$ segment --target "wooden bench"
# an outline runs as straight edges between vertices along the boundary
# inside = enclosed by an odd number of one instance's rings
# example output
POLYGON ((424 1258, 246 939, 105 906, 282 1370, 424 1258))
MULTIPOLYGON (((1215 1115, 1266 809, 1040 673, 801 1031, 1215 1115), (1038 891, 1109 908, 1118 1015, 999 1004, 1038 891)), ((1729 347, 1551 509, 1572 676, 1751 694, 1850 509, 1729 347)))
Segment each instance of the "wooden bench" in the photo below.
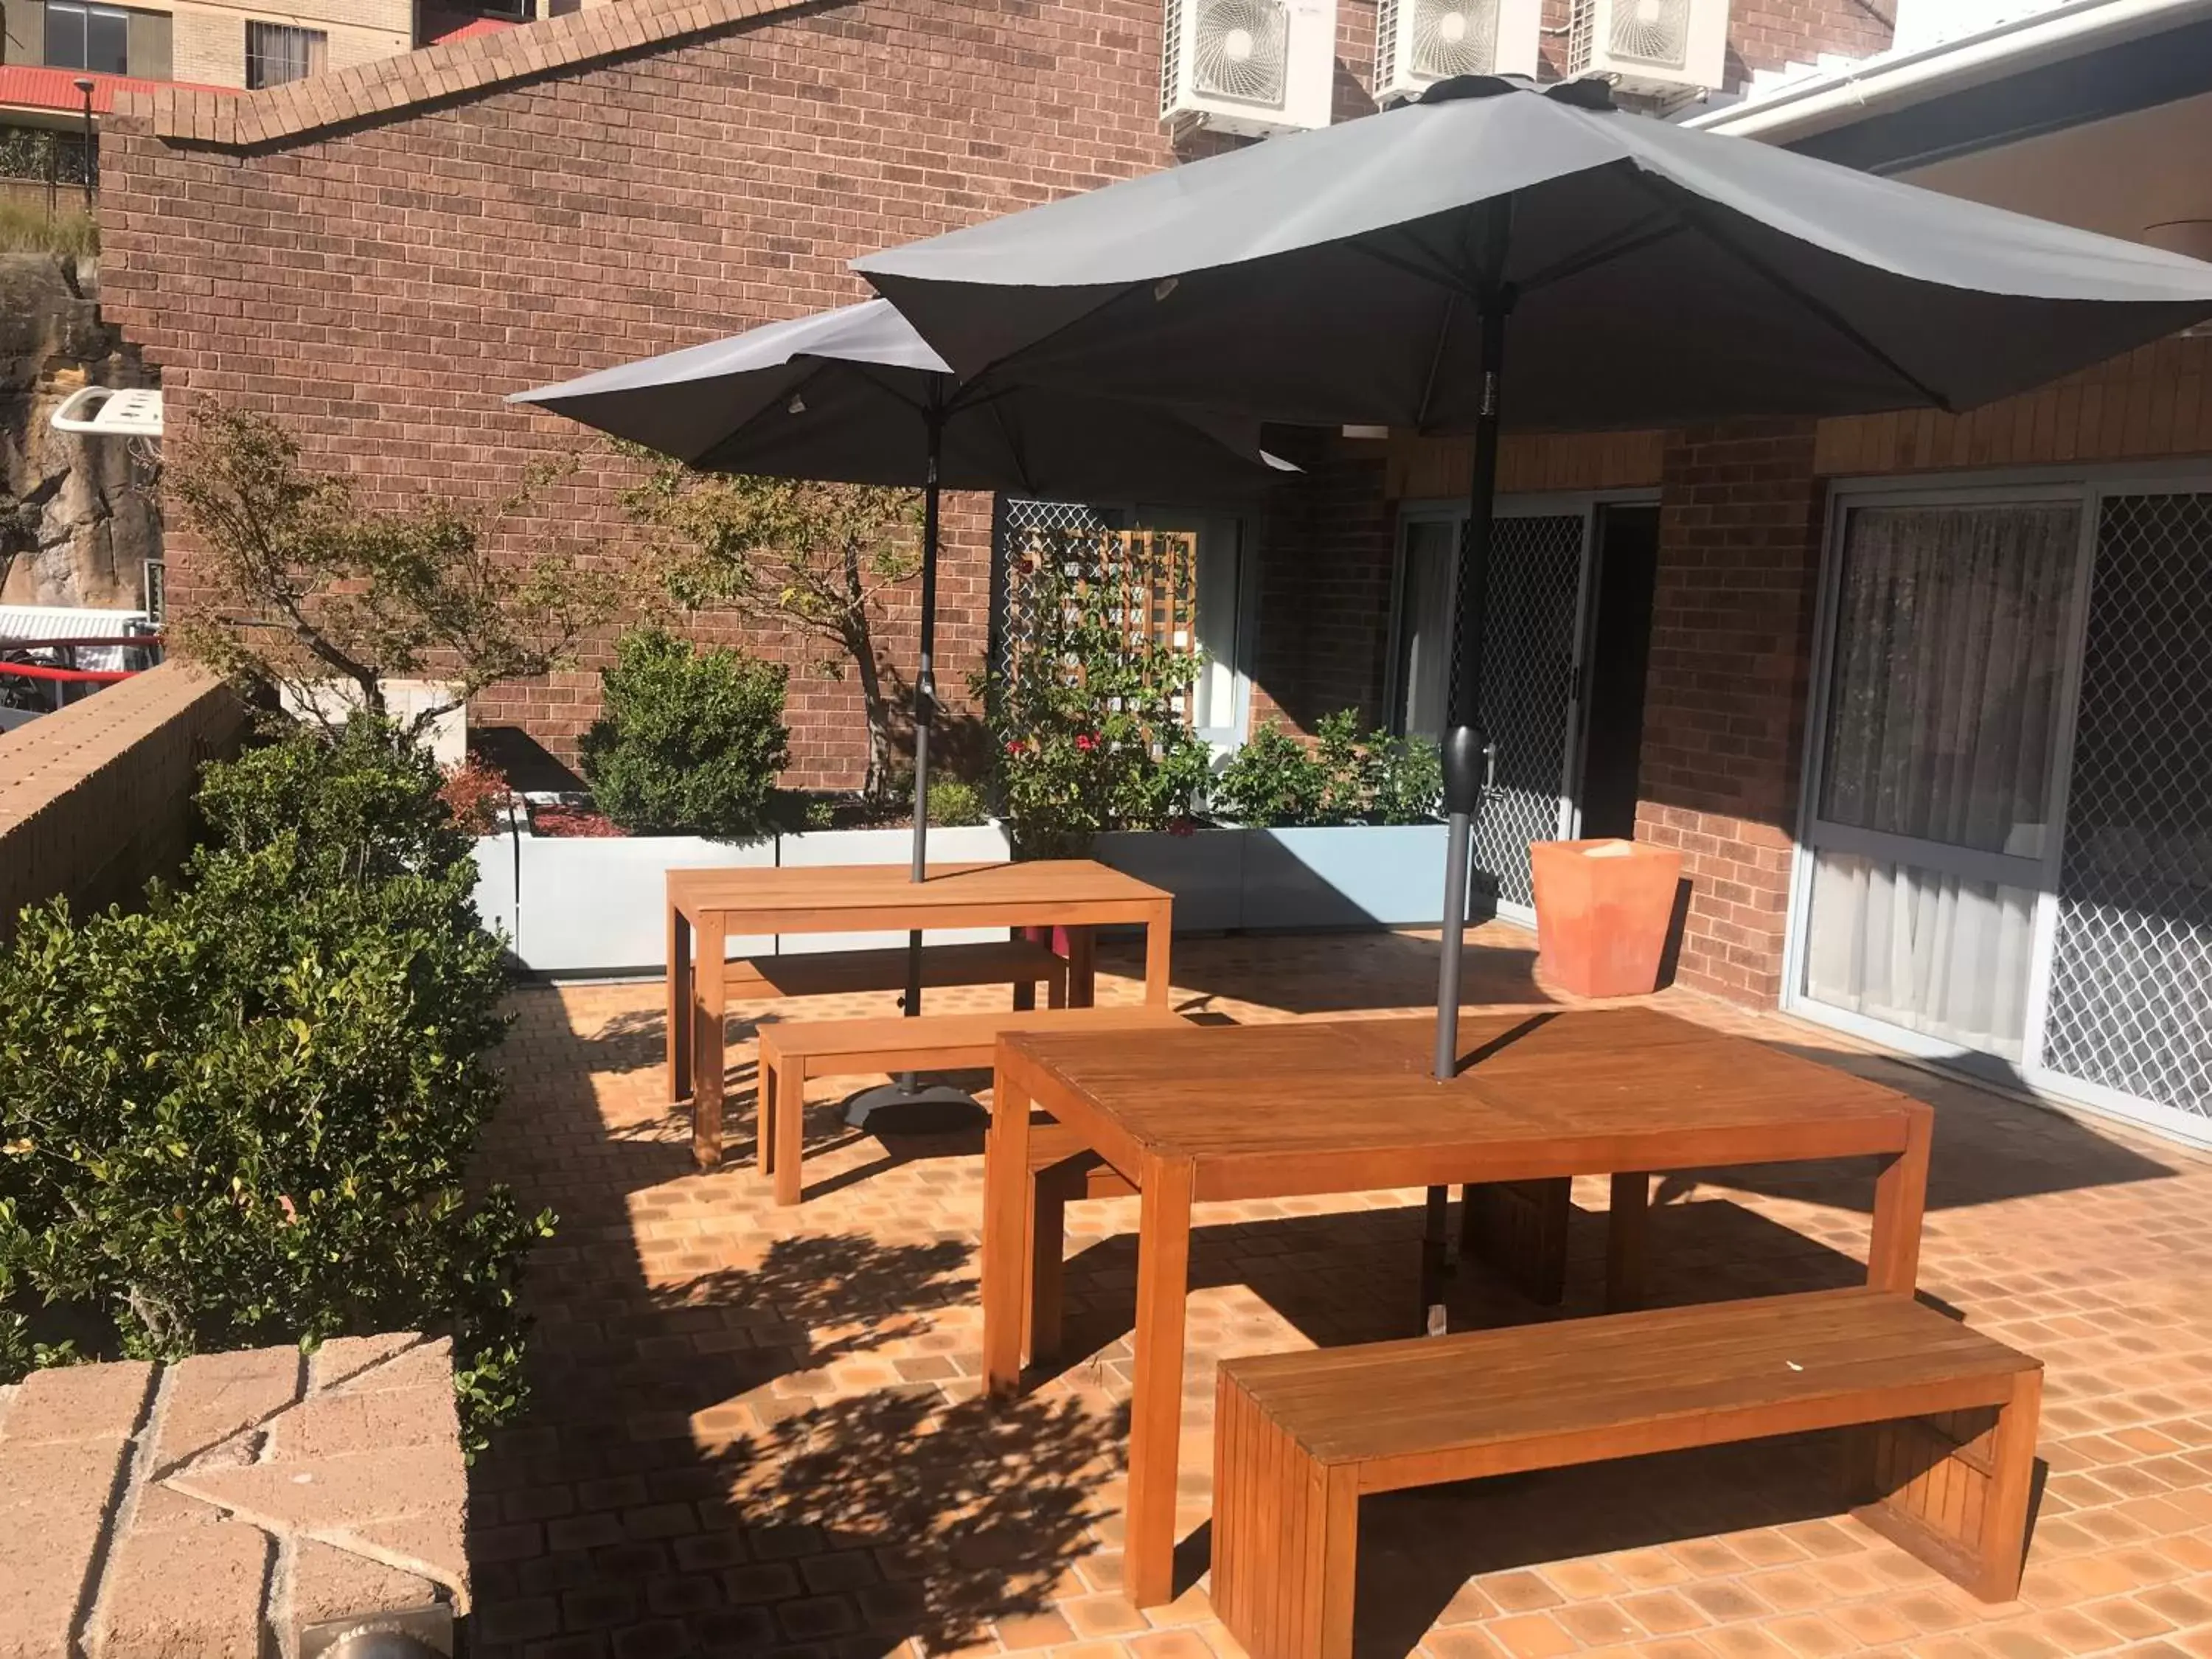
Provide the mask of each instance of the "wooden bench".
MULTIPOLYGON (((770 956, 729 960, 725 968, 725 984, 728 996, 790 998, 904 989, 908 984, 908 951, 904 945, 885 949, 770 956)), ((1013 939, 924 947, 921 985, 932 988, 1006 983, 1014 987, 1018 1006, 1034 1006, 1036 985, 1046 986, 1050 1007, 1066 1006, 1069 963, 1042 943, 1013 939)))
POLYGON ((1142 1006, 1021 1010, 823 1021, 779 1022, 762 1025, 758 1031, 758 1165, 774 1179, 775 1203, 790 1206, 800 1201, 804 1090, 810 1078, 824 1074, 985 1067, 992 1064, 1000 1035, 1012 1030, 1157 1030, 1184 1024, 1182 1018, 1164 1008, 1142 1006))
POLYGON ((1846 1497, 1862 1519, 1984 1601, 2009 1600, 2020 1583, 2040 1394, 2041 1364, 1899 1293, 1857 1288, 1224 1362, 1218 1371, 1212 1603, 1252 1659, 1346 1659, 1351 1652, 1358 1499, 1370 1493, 1769 1437, 1846 1427, 1846 1497))

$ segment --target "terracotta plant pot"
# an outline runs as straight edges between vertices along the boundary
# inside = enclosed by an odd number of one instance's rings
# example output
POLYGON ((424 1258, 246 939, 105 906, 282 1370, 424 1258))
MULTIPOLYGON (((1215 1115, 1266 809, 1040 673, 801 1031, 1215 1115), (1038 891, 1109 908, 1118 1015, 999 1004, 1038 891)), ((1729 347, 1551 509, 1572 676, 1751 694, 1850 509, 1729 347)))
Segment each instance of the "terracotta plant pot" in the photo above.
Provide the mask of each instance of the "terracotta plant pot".
POLYGON ((1638 842, 1603 839, 1534 843, 1531 848, 1540 971, 1547 985, 1574 995, 1599 998, 1645 994, 1656 990, 1680 875, 1680 854, 1638 842))

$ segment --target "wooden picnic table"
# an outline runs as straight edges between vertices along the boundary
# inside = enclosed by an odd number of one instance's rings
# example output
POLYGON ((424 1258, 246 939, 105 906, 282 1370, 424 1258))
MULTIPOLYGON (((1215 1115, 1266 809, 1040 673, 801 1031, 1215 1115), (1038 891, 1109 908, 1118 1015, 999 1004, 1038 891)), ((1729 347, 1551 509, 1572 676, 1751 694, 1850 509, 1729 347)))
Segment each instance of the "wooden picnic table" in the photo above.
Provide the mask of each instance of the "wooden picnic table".
POLYGON ((1613 1175, 1614 1251, 1639 1251, 1651 1172, 1868 1155, 1879 1156, 1868 1283, 1910 1294, 1915 1285, 1933 1112, 1923 1103, 1844 1072, 1644 1008, 1538 1012, 1468 1012, 1461 1022, 1462 1072, 1443 1085, 1430 1076, 1431 1018, 1322 1021, 1115 1034, 1010 1034, 1000 1044, 986 1165, 982 1279, 986 1380, 1000 1395, 1018 1387, 1030 1243, 1027 1168, 1031 1108, 1042 1108, 1139 1188, 1140 1210, 1124 1579, 1139 1607, 1171 1599, 1188 1259, 1194 1202, 1613 1175))
POLYGON ((1084 1007, 1093 1002, 1096 930, 1099 926, 1138 924, 1146 929, 1146 1002, 1164 1008, 1168 1003, 1172 895, 1093 860, 933 866, 918 884, 906 865, 671 870, 666 878, 668 951, 666 1048, 672 1097, 680 1104, 690 1079, 696 1146, 720 1144, 724 1077, 723 1037, 727 987, 721 965, 729 938, 749 933, 788 934, 988 927, 1065 928, 1068 938, 1068 1002, 1084 1007))

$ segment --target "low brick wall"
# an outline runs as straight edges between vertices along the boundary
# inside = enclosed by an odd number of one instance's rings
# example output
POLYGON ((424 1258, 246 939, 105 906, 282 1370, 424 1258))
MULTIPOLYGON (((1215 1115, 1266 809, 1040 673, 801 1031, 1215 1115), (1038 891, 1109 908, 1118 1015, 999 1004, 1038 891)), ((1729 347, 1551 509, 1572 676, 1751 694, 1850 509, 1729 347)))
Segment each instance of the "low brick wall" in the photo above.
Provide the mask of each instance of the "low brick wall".
POLYGON ((62 895, 81 913, 133 899, 149 877, 174 869, 190 847, 195 827, 191 799, 200 762, 235 755, 248 726, 248 709, 227 686, 186 665, 171 662, 0 736, 0 944, 12 938, 21 908, 62 895))
POLYGON ((254 1659, 264 1654, 297 1659, 302 1632, 327 1622, 437 1605, 464 1614, 470 1602, 464 1539, 466 1493, 447 1344, 404 1334, 331 1341, 309 1358, 293 1346, 192 1358, 163 1368, 137 1362, 42 1370, 0 1394, 0 1659, 254 1659))

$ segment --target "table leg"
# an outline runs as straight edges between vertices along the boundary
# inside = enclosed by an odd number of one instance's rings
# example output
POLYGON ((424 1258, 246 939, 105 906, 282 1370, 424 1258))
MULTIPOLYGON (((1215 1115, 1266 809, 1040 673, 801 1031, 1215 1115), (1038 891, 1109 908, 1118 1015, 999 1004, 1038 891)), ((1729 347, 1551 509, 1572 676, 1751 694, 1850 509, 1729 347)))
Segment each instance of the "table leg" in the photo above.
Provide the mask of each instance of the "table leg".
POLYGON ((1147 1161, 1140 1174, 1140 1210, 1124 1567, 1125 1593, 1137 1608, 1164 1604, 1173 1598, 1176 1515, 1193 1178, 1189 1164, 1147 1161))
POLYGON ((1087 925, 1065 928, 1068 944, 1068 1006, 1078 1008, 1093 1006, 1095 1002, 1095 982, 1096 929, 1087 925))
MULTIPOLYGON (((1036 1006, 1035 981, 1022 980, 1014 982, 1012 988, 1012 1007, 1015 1012, 1033 1011, 1036 1006)), ((1010 937, 1016 941, 1034 940, 1036 937, 1036 931, 1024 927, 1010 928, 1010 937)))
POLYGON ((1054 1358, 1058 1352, 1062 1326, 1062 1287, 1066 1238, 1066 1209, 1071 1197, 1082 1197, 1085 1176, 1079 1164, 1066 1164, 1035 1172, 1029 1183, 1029 1273, 1022 1357, 1026 1365, 1054 1358))
POLYGON ((1869 1260, 1868 1282, 1870 1286, 1908 1296, 1915 1291, 1933 1133, 1934 1109, 1917 1101, 1908 1105, 1905 1146, 1886 1160, 1877 1178, 1869 1260))
POLYGON ((680 1104, 690 1097, 691 1062, 691 931, 688 920, 672 902, 667 908, 666 1054, 670 1103, 680 1104))
POLYGON ((1172 906, 1163 903, 1148 920, 1146 927, 1146 1003, 1152 1007, 1168 1007, 1170 1001, 1170 955, 1171 945, 1172 906))
POLYGON ((981 1281, 984 1374, 988 1389, 995 1395, 1010 1396, 1018 1389, 1030 1242, 1026 1235, 1030 1218, 1028 1168, 1030 1103, 1000 1069, 994 1075, 990 1125, 985 1151, 981 1281))
POLYGON ((693 1060, 693 1147, 696 1164, 703 1170, 716 1167, 721 1156, 724 1096, 724 1022, 726 986, 724 921, 720 915, 708 911, 696 929, 696 967, 692 976, 694 1015, 693 1060))
POLYGON ((1608 1212, 1606 1307, 1609 1312, 1632 1311, 1642 1307, 1646 1297, 1650 1179, 1647 1172, 1615 1172, 1610 1177, 1610 1200, 1608 1212))

